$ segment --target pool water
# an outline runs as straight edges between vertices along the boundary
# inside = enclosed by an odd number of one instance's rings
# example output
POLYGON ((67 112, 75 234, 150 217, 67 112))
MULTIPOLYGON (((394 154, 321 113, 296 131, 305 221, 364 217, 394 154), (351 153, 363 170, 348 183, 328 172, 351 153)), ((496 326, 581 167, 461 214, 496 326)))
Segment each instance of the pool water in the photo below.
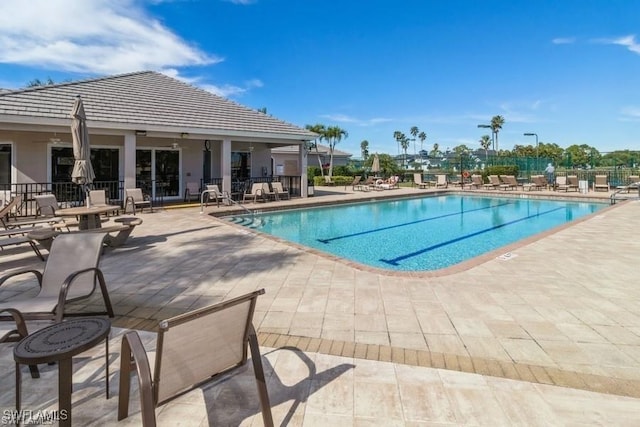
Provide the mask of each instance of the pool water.
POLYGON ((588 203, 534 199, 496 198, 444 195, 443 196, 381 201, 267 213, 250 216, 237 216, 229 219, 271 235, 366 265, 390 270, 407 271, 425 271, 445 268, 595 212, 608 205, 601 203, 588 203))

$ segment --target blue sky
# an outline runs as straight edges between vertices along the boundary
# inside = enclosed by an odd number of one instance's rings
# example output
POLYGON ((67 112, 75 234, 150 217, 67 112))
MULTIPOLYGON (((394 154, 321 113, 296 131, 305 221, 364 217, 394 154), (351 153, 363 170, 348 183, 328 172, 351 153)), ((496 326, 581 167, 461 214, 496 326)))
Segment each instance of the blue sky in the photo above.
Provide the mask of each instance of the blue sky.
POLYGON ((483 130, 476 127, 500 113, 506 120, 499 137, 499 148, 512 148, 514 144, 535 144, 535 138, 522 136, 526 132, 537 132, 540 141, 564 146, 587 143, 603 152, 619 149, 640 150, 640 0, 564 0, 560 1, 392 0, 83 0, 1 0, 0 5, 0 88, 19 89, 35 78, 57 82, 144 70, 158 70, 253 108, 266 107, 270 115, 297 125, 321 123, 340 126, 350 135, 336 147, 359 156, 361 140, 368 140, 371 152, 396 154, 395 129, 407 134, 414 124, 428 135, 423 148, 430 150, 436 142, 442 150, 462 144, 478 149, 483 130))

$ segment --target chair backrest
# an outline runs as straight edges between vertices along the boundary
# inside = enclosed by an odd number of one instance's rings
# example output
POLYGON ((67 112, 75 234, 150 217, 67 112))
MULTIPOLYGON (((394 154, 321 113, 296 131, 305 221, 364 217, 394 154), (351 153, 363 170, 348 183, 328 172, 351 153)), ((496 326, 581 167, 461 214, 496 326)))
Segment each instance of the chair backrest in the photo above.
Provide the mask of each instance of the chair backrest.
POLYGON ((442 174, 438 174, 440 175, 436 175, 436 180, 437 184, 446 184, 447 182, 447 176, 442 174))
MULTIPOLYGON (((41 290, 38 296, 58 297, 62 285, 69 275, 73 272, 85 269, 98 267, 103 248, 103 244, 107 233, 92 232, 90 233, 62 233, 54 239, 43 273, 41 290)), ((90 295, 95 290, 95 272, 91 271, 77 276, 67 295, 67 300, 78 298, 90 295)))
POLYGON ((55 216, 55 212, 59 209, 59 206, 55 195, 51 194, 44 195, 38 195, 34 196, 38 209, 39 215, 44 216, 55 216))
POLYGON ((355 185, 359 184, 360 180, 361 180, 362 176, 355 176, 353 181, 352 181, 351 185, 355 185))
POLYGON ((567 177, 565 176, 556 176, 556 184, 559 185, 566 185, 567 183, 567 177))
POLYGON ((419 185, 423 184, 422 179, 422 174, 418 173, 415 173, 413 174, 414 178, 414 183, 419 185))
POLYGON ((246 295, 180 315, 160 322, 153 379, 156 386, 154 400, 159 404, 209 379, 215 375, 245 363, 247 359, 247 342, 257 298, 265 290, 259 290, 246 295))
POLYGON ((254 195, 258 195, 262 194, 263 190, 263 186, 262 183, 253 183, 251 189, 251 194, 254 195))
POLYGON ((506 183, 511 186, 517 186, 517 179, 512 175, 506 175, 501 177, 504 178, 505 182, 506 183))
POLYGON ((216 195, 221 194, 219 187, 217 184, 207 184, 205 187, 207 191, 215 191, 216 193, 216 195))
POLYGON ((138 188, 134 188, 136 189, 125 189, 125 194, 127 198, 131 197, 132 198, 134 202, 140 202, 144 201, 144 197, 142 191, 142 189, 138 188))
POLYGON ((267 194, 272 193, 271 187, 270 187, 269 183, 265 182, 262 183, 262 188, 263 194, 267 194))
POLYGON ((101 190, 93 190, 89 191, 89 197, 92 205, 95 206, 103 206, 107 205, 106 191, 103 189, 101 190))
POLYGON ((188 190, 191 195, 200 193, 199 192, 199 184, 196 182, 187 182, 186 185, 185 189, 188 190))
POLYGON ((482 176, 480 175, 475 174, 471 176, 472 182, 473 184, 478 185, 482 185, 483 183, 482 176))
POLYGON ((574 175, 572 175, 567 177, 567 184, 573 186, 578 187, 579 183, 578 177, 574 175))
POLYGON ((0 210, 0 217, 4 222, 5 217, 8 217, 16 207, 20 204, 21 200, 21 196, 17 196, 12 199, 11 199, 7 205, 3 206, 0 210))
POLYGON ((627 184, 633 184, 637 182, 640 182, 640 176, 634 175, 629 175, 627 180, 627 184))
POLYGON ((283 186, 281 182, 272 182, 271 184, 274 191, 274 192, 279 193, 285 193, 283 186))
POLYGON ((500 185, 501 183, 498 175, 489 175, 489 179, 491 184, 496 185, 500 185))
POLYGON ((607 184, 607 176, 605 175, 596 175, 595 178, 595 184, 598 185, 602 185, 606 186, 607 184))

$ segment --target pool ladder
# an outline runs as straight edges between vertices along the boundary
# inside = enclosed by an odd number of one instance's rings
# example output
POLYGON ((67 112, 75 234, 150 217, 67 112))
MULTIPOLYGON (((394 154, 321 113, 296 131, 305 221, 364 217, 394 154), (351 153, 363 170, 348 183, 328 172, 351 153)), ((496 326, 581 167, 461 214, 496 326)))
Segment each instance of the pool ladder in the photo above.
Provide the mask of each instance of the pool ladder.
POLYGON ((213 194, 217 199, 222 198, 222 200, 228 203, 228 205, 235 205, 239 207, 249 214, 253 216, 255 215, 255 213, 240 203, 232 199, 227 192, 220 193, 215 190, 204 190, 201 195, 200 208, 200 213, 203 213, 205 203, 204 198, 205 200, 205 195, 213 194))
POLYGON ((610 196, 610 201, 611 205, 615 204, 618 199, 618 195, 626 191, 626 196, 619 199, 624 200, 635 199, 640 200, 640 182, 636 182, 628 185, 622 188, 620 188, 616 191, 610 196), (630 190, 637 189, 638 193, 637 197, 632 197, 630 194, 630 190))

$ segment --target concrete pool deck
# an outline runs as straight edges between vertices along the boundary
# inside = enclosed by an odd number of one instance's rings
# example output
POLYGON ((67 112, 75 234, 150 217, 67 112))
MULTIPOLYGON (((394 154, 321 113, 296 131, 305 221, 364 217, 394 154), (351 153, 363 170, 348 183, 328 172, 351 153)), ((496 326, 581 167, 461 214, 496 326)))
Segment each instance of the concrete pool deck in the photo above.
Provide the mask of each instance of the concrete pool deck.
MULTIPOLYGON (((434 277, 397 276, 362 268, 245 230, 208 215, 228 209, 209 206, 201 216, 198 207, 145 213, 126 246, 106 253, 101 264, 117 314, 114 327, 153 330, 158 320, 262 287, 267 291, 260 299, 254 321, 266 354, 271 348, 296 347, 297 356, 279 356, 272 364, 275 389, 279 381, 290 386, 288 375, 301 375, 297 360, 302 352, 323 370, 342 365, 356 365, 333 381, 321 377, 304 380, 324 385, 312 393, 300 391, 293 410, 291 400, 283 400, 273 411, 279 423, 289 415, 290 425, 319 425, 322 421, 342 425, 523 424, 558 425, 586 423, 633 424, 640 409, 640 289, 635 285, 640 241, 637 237, 640 202, 629 201, 538 239, 510 249, 510 257, 495 256, 469 268, 434 277)), ((344 191, 338 187, 314 199, 312 203, 330 203, 361 198, 422 194, 426 191, 409 188, 371 193, 344 191)), ((15 248, 0 254, 0 270, 43 265, 28 249, 15 248)), ((3 300, 33 294, 33 287, 19 281, 2 285, 0 295, 3 300)), ((4 384, 12 384, 11 346, 0 345, 0 369, 4 384)), ((251 413, 229 424, 260 425, 260 418, 251 413)), ((216 424, 207 414, 213 405, 201 402, 202 425, 216 424)), ((12 390, 0 393, 0 408, 11 407, 12 390)), ((106 412, 114 401, 95 396, 106 412)), ((281 205, 300 205, 305 201, 295 200, 281 205)), ((602 193, 577 196, 602 197, 602 193)), ((82 310, 83 302, 73 306, 82 310)))

